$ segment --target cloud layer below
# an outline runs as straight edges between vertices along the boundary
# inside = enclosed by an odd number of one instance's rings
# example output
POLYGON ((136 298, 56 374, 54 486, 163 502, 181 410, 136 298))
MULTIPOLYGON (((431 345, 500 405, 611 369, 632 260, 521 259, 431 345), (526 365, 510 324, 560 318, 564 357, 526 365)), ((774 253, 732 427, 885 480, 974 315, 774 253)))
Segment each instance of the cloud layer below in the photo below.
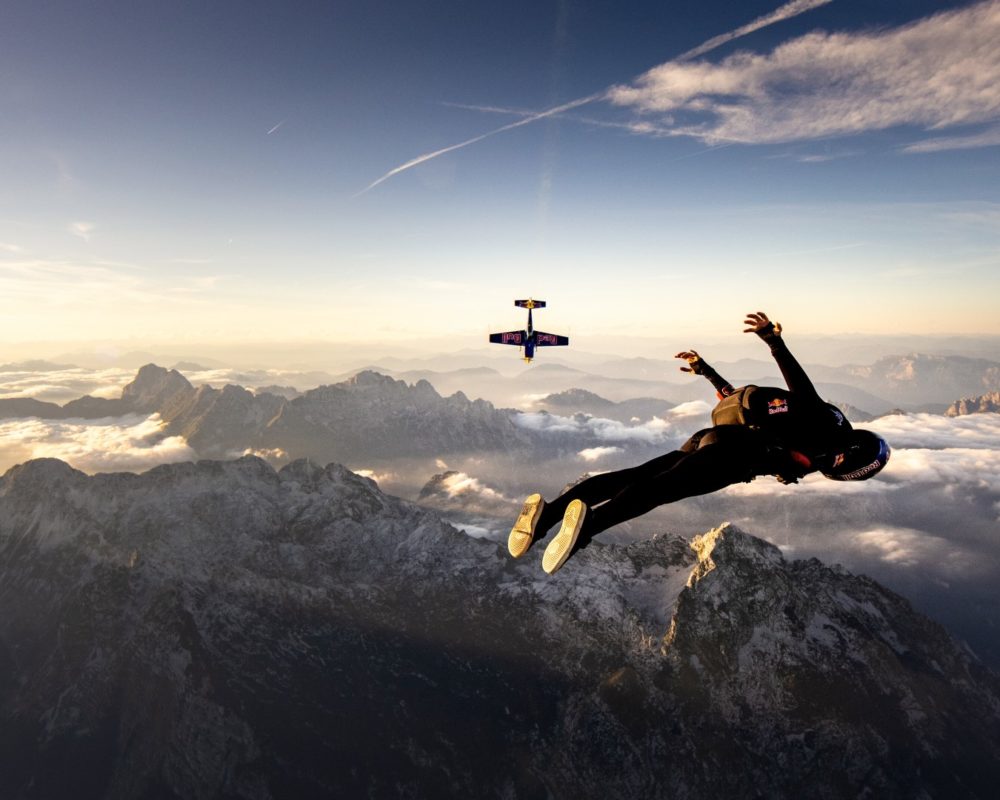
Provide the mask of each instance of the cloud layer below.
POLYGON ((668 410, 662 417, 656 417, 642 424, 632 425, 604 418, 581 415, 569 417, 542 412, 519 413, 514 419, 516 425, 532 432, 547 434, 575 435, 586 441, 617 444, 638 443, 669 446, 685 438, 699 428, 708 424, 711 406, 702 401, 692 401, 668 410))
POLYGON ((17 463, 36 458, 58 458, 85 472, 142 471, 164 463, 192 460, 197 456, 181 436, 162 437, 163 421, 155 414, 148 417, 133 415, 120 418, 90 421, 23 419, 0 421, 0 469, 5 470, 17 463))

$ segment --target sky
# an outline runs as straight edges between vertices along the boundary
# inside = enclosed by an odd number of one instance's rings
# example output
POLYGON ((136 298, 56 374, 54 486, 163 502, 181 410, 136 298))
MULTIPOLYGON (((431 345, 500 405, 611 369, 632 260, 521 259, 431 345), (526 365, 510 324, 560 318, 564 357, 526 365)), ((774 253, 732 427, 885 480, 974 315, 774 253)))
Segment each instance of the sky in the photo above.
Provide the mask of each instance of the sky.
POLYGON ((527 295, 549 301, 539 326, 572 334, 583 346, 644 336, 738 332, 744 311, 764 309, 801 334, 1000 334, 1000 37, 1000 1, 818 0, 632 2, 540 0, 487 4, 452 0, 297 2, 80 2, 6 0, 0 32, 0 331, 4 362, 38 352, 37 343, 163 344, 285 342, 481 343, 487 330, 519 327, 523 320, 510 301, 527 295))

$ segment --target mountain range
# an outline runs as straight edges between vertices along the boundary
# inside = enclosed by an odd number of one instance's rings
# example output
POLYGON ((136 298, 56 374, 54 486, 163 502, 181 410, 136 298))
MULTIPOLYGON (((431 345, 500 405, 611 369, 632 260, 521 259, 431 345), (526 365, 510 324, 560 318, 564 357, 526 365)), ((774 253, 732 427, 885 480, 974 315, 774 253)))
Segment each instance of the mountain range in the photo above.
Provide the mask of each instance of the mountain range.
POLYGON ((0 796, 13 798, 546 797, 564 798, 731 797, 993 797, 1000 774, 1000 681, 940 628, 872 580, 814 561, 790 561, 769 544, 727 524, 689 541, 668 534, 626 546, 591 544, 551 578, 540 571, 538 552, 513 562, 498 543, 467 537, 429 511, 382 493, 374 483, 334 464, 323 468, 298 460, 277 472, 258 458, 166 465, 142 474, 85 475, 54 459, 28 462, 0 477, 0 713, 0 796))
POLYGON ((514 451, 531 447, 531 437, 512 423, 510 414, 481 399, 472 401, 460 392, 443 399, 426 381, 410 385, 373 372, 362 372, 339 384, 323 386, 290 397, 264 392, 253 392, 234 384, 218 389, 206 384, 195 388, 180 372, 149 364, 142 367, 117 400, 85 396, 61 406, 28 398, 0 398, 0 417, 33 416, 49 419, 95 418, 157 413, 166 424, 163 435, 181 435, 200 455, 207 457, 233 456, 248 450, 281 451, 292 458, 312 457, 322 461, 386 457, 428 456, 465 452, 514 451))
MULTIPOLYGON (((625 403, 636 406, 634 416, 644 419, 655 409, 693 400, 712 400, 712 391, 702 381, 680 374, 675 361, 631 357, 608 362, 590 357, 585 370, 550 361, 506 374, 488 366, 464 367, 447 371, 408 368, 400 359, 386 359, 387 363, 337 375, 321 372, 282 373, 282 385, 275 385, 275 373, 265 371, 229 372, 228 381, 254 388, 256 395, 273 394, 292 400, 318 385, 342 385, 360 373, 373 372, 415 385, 429 384, 443 396, 476 396, 499 406, 530 410, 546 408, 556 413, 568 403, 590 414, 602 409, 624 419, 628 408, 610 409, 608 403, 625 403)), ((864 414, 877 416, 891 410, 944 412, 956 400, 1000 391, 1000 362, 987 359, 914 353, 881 358, 870 365, 831 366, 807 363, 806 368, 822 395, 837 405, 849 405, 864 414)), ((27 397, 0 398, 0 417, 33 415, 48 418, 93 417, 118 413, 123 405, 116 400, 84 397, 62 406, 43 404, 27 397)), ((734 384, 782 385, 773 362, 758 358, 713 364, 734 384)), ((0 372, 10 369, 22 372, 63 370, 69 367, 41 361, 4 365, 0 372)), ((181 366, 205 369, 192 362, 181 366)))
POLYGON ((963 398, 952 404, 945 412, 946 416, 953 417, 977 413, 993 413, 1000 412, 1000 391, 994 391, 982 395, 963 398))
MULTIPOLYGON (((406 381, 426 380, 442 393, 462 389, 499 404, 522 407, 543 397, 572 390, 585 390, 617 402, 639 397, 655 397, 677 403, 713 397, 702 381, 680 375, 676 361, 628 357, 611 362, 589 364, 585 370, 550 362, 531 367, 511 377, 488 367, 447 371, 389 369, 389 374, 406 381)), ((1000 363, 989 359, 914 353, 882 357, 868 365, 851 364, 832 366, 805 362, 805 367, 821 395, 837 405, 849 405, 874 416, 895 408, 942 413, 956 398, 1000 390, 1000 363)), ((743 359, 731 362, 721 361, 712 365, 733 384, 784 385, 772 360, 743 359)))

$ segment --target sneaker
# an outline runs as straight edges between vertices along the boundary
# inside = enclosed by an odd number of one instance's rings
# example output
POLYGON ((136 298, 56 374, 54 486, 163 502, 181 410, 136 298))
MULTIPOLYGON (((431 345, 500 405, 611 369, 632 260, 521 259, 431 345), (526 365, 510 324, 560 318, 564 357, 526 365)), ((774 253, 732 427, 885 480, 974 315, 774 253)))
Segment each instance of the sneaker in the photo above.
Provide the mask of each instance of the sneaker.
POLYGON ((534 537, 535 529, 545 504, 541 495, 536 493, 531 495, 527 498, 521 511, 510 533, 508 540, 508 549, 512 557, 518 558, 524 555, 530 547, 534 537))
POLYGON ((562 566, 573 552, 587 512, 587 506, 580 500, 573 500, 569 504, 564 515, 560 530, 546 548, 542 562, 543 570, 547 573, 552 574, 562 566))

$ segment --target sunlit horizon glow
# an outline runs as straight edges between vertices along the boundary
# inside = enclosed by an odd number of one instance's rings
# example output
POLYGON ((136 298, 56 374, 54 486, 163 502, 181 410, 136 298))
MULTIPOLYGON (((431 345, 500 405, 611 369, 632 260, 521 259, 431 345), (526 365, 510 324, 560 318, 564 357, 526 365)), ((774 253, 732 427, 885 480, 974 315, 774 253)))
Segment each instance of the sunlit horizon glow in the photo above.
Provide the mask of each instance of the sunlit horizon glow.
POLYGON ((765 309, 798 335, 1000 335, 1000 54, 1000 0, 915 2, 874 9, 859 0, 709 3, 681 13, 661 3, 600 12, 519 2, 455 16, 449 8, 376 10, 358 0, 327 14, 307 5, 284 16, 253 0, 205 9, 150 7, 126 16, 98 7, 81 19, 68 1, 12 9, 0 34, 0 70, 11 78, 0 91, 8 125, 0 146, 5 182, 0 194, 0 334, 6 363, 83 347, 121 349, 325 342, 404 349, 478 347, 487 331, 521 324, 512 299, 530 295, 550 302, 537 324, 573 334, 574 344, 594 350, 620 349, 631 340, 662 339, 686 346, 738 334, 743 312, 765 309), (498 127, 495 112, 519 108, 517 121, 498 127))

